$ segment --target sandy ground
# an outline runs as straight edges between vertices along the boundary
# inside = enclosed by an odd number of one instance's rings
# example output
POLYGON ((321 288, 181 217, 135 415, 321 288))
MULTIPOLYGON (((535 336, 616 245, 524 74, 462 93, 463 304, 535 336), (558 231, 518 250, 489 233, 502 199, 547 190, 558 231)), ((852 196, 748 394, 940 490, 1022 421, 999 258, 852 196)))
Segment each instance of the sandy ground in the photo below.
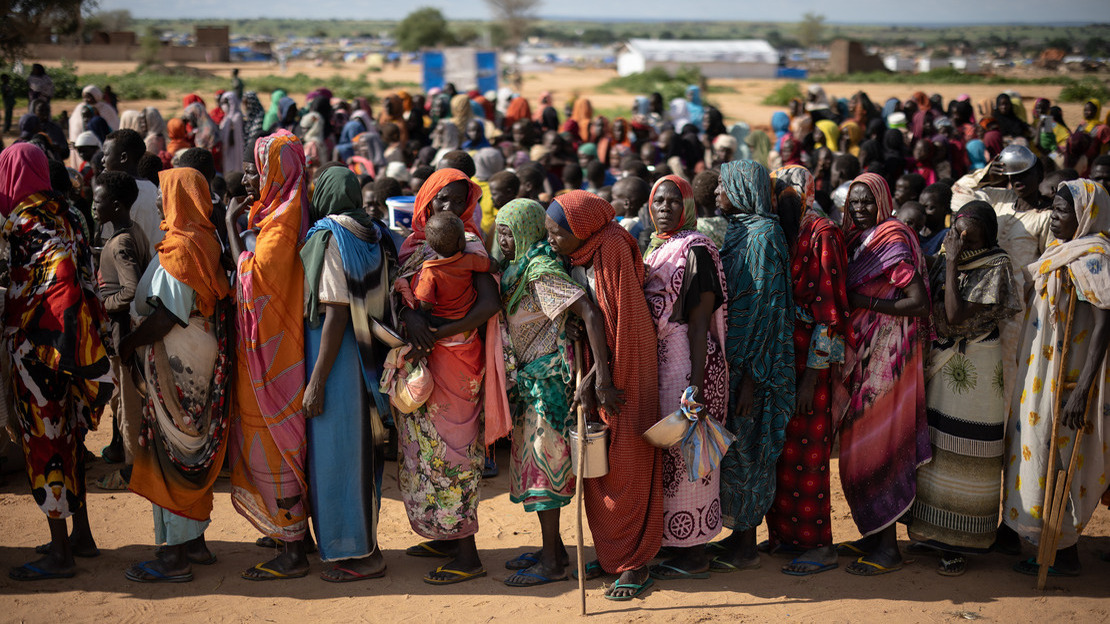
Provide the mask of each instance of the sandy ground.
MULTIPOLYGON (((616 76, 615 70, 560 68, 551 71, 526 74, 522 92, 535 105, 543 91, 551 91, 561 115, 566 102, 577 95, 588 97, 596 110, 630 109, 636 93, 598 93, 598 87, 616 76)), ((986 98, 993 98, 1004 89, 1014 89, 1021 93, 1027 110, 1031 110, 1033 102, 1037 97, 1046 97, 1055 102, 1062 87, 1045 85, 1023 85, 1012 87, 985 85, 969 85, 824 83, 829 98, 848 97, 860 90, 867 92, 873 101, 880 106, 889 96, 906 100, 913 91, 941 94, 946 102, 963 94, 970 95, 974 103, 986 98)), ((743 120, 754 126, 768 126, 773 112, 784 109, 762 105, 762 100, 783 82, 778 80, 736 79, 711 81, 711 85, 725 87, 728 92, 712 93, 709 97, 723 112, 727 123, 743 120)), ((285 74, 290 76, 299 73, 322 77, 321 86, 326 84, 325 78, 337 75, 354 78, 366 71, 364 64, 325 65, 319 66, 306 62, 288 64, 285 74)), ((399 68, 387 67, 383 71, 367 74, 371 82, 380 79, 390 82, 421 82, 420 66, 409 64, 399 68)), ((77 65, 79 73, 120 73, 134 70, 135 63, 105 62, 82 62, 77 65)), ((182 92, 167 101, 150 101, 120 102, 121 110, 141 108, 148 105, 158 106, 164 115, 180 112, 182 92)), ((251 90, 251 77, 281 74, 278 65, 260 64, 243 64, 238 67, 247 89, 251 90)), ((1081 118, 1082 104, 1061 104, 1065 121, 1072 125, 1081 118)), ((193 66, 230 78, 231 64, 199 64, 193 66)), ((76 101, 59 101, 54 106, 55 115, 63 109, 72 111, 76 101)), ((209 106, 213 105, 214 94, 201 94, 209 106)), ((269 105, 268 94, 260 94, 264 107, 269 105)), ((292 93, 294 98, 302 102, 306 93, 292 93)), ((376 93, 382 97, 389 92, 376 93)))
MULTIPOLYGON (((134 494, 91 491, 89 505, 92 523, 102 554, 98 559, 78 559, 79 576, 71 580, 24 584, 0 576, 1 621, 146 622, 330 621, 463 622, 511 621, 562 622, 575 619, 580 609, 576 582, 568 581, 530 590, 509 589, 500 582, 508 576, 502 562, 540 544, 538 522, 509 501, 507 473, 483 483, 478 545, 490 577, 440 589, 420 581, 438 562, 407 557, 402 550, 420 540, 410 529, 398 496, 395 462, 387 464, 379 537, 390 571, 385 579, 342 585, 326 583, 314 575, 325 567, 313 556, 312 576, 285 582, 258 583, 241 580, 239 572, 272 556, 252 544, 258 533, 231 508, 227 481, 219 481, 213 522, 206 536, 220 563, 210 567, 195 566, 196 581, 179 585, 142 585, 126 581, 122 572, 130 563, 151 558, 152 528, 149 503, 134 494)), ((950 622, 971 619, 999 622, 1049 621, 1097 622, 1110 620, 1110 587, 1103 581, 1110 567, 1098 557, 1110 549, 1110 513, 1100 508, 1080 542, 1083 577, 1051 580, 1045 592, 1036 591, 1033 578, 1010 572, 1013 558, 996 555, 973 558, 964 578, 938 577, 933 558, 918 559, 896 574, 873 578, 857 578, 840 570, 800 579, 778 573, 786 559, 764 556, 762 570, 713 576, 710 580, 660 583, 642 600, 619 604, 602 599, 602 580, 586 583, 591 622, 782 622, 950 622)), ((32 560, 31 547, 49 540, 46 522, 30 497, 23 473, 13 473, 0 490, 0 569, 32 560)), ((560 105, 574 92, 589 94, 598 107, 622 106, 631 102, 631 95, 591 95, 613 72, 563 70, 527 77, 523 93, 534 98, 541 90, 553 90, 560 105)), ((738 93, 716 95, 729 118, 761 123, 775 110, 757 104, 776 83, 769 81, 733 81, 738 93)), ((833 480, 834 538, 844 541, 858 537, 836 476, 833 480)), ((847 94, 864 87, 877 102, 891 94, 903 97, 912 89, 901 85, 828 85, 831 94, 847 94)), ((976 99, 997 93, 997 87, 917 86, 927 92, 940 91, 947 99, 965 91, 976 99)), ((563 540, 575 543, 574 507, 563 516, 563 540)), ((125 64, 84 63, 80 71, 127 71, 125 64)), ((415 68, 381 73, 385 80, 418 80, 415 68)), ((90 434, 87 447, 97 452, 111 437, 105 430, 90 434)), ((249 88, 251 76, 276 72, 276 68, 244 66, 243 74, 249 88)), ((90 469, 90 482, 113 469, 98 460, 90 469)), ((1046 86, 1022 95, 1054 97, 1059 89, 1046 86)), ((336 72, 327 67, 314 70, 326 78, 336 72)), ((339 71, 355 75, 362 70, 356 65, 339 71)), ((500 465, 507 466, 506 451, 499 451, 500 465)), ((593 558, 587 529, 587 559, 593 558)), ((228 74, 228 65, 211 67, 228 74)), ((313 68, 292 66, 289 73, 313 68)), ((1066 108, 1069 119, 1079 111, 1066 108)), ((127 102, 123 108, 146 104, 127 102)))

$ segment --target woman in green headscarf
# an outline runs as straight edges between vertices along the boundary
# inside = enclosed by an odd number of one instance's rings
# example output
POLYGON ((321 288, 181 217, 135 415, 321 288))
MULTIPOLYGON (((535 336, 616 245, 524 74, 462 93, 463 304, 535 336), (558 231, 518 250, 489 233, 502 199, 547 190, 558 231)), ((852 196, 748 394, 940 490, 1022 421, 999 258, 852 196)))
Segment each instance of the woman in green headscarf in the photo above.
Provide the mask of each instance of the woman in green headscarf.
POLYGON ((545 209, 535 200, 515 199, 501 208, 496 219, 496 238, 506 262, 501 285, 503 309, 509 337, 507 370, 510 380, 509 398, 513 413, 512 454, 510 473, 510 500, 524 505, 526 512, 538 512, 544 545, 540 551, 525 553, 505 565, 516 572, 504 582, 511 587, 528 587, 566 579, 567 552, 559 534, 559 512, 574 496, 568 432, 574 421, 570 408, 573 383, 569 365, 569 343, 564 332, 569 313, 583 318, 595 361, 608 362, 608 350, 601 313, 569 275, 546 239, 545 209))
POLYGON ((317 176, 310 214, 315 221, 300 252, 305 274, 305 359, 308 378, 303 402, 307 425, 307 468, 313 522, 322 560, 336 564, 320 574, 325 581, 341 582, 381 577, 385 572, 385 562, 375 539, 383 468, 381 416, 388 413, 388 401, 378 391, 384 348, 371 340, 369 319, 390 319, 388 292, 397 262, 391 238, 383 226, 371 220, 362 209, 361 189, 356 175, 343 166, 331 166, 317 176))
POLYGON ((264 117, 262 127, 262 134, 267 135, 272 133, 278 129, 281 118, 279 104, 281 100, 287 96, 286 92, 280 88, 271 93, 271 104, 264 117))

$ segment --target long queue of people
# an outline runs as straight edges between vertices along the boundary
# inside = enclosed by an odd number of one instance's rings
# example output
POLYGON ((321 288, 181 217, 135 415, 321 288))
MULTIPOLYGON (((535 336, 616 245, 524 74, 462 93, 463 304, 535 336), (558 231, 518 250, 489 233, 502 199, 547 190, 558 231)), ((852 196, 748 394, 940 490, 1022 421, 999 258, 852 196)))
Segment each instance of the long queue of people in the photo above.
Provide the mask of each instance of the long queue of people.
MULTIPOLYGON (((364 97, 349 104, 318 88, 303 109, 279 90, 268 112, 239 81, 212 112, 193 94, 181 115, 162 125, 158 110, 126 111, 112 124, 95 87, 87 88, 79 125, 58 141, 46 98, 34 100, 24 139, 0 152, 0 207, 7 258, 4 336, 12 375, 2 403, 23 446, 32 495, 48 519, 51 541, 9 576, 25 581, 73 577, 75 558, 99 555, 87 514, 84 438, 110 403, 115 437, 103 455, 126 464, 98 485, 132 491, 152 502, 155 556, 124 571, 135 582, 184 582, 216 558, 204 542, 221 470, 230 475, 231 503, 279 553, 241 574, 254 582, 304 577, 317 547, 327 582, 359 581, 387 574, 377 531, 383 474, 395 454, 401 500, 418 541, 405 554, 444 560, 423 578, 438 586, 486 576, 477 541, 479 491, 491 447, 508 438, 510 499, 538 517, 543 543, 507 562, 509 587, 530 587, 568 579, 569 556, 560 536, 560 512, 575 496, 571 446, 577 405, 607 430, 607 474, 585 478, 582 493, 597 557, 585 566, 587 577, 615 576, 604 597, 630 601, 658 582, 757 568, 763 552, 790 554, 781 572, 802 577, 839 568, 862 577, 893 573, 904 564, 895 526, 908 524, 912 551, 938 554, 938 574, 957 577, 976 553, 1018 554, 1041 539, 1049 453, 1079 454, 1051 574, 1079 575, 1077 540, 1107 489, 1105 433, 1110 293, 1110 165, 1097 108, 1072 132, 1046 100, 1036 100, 1034 124, 1023 122, 1019 98, 1005 93, 976 112, 966 97, 949 104, 920 94, 876 108, 864 92, 833 103, 817 85, 763 129, 725 122, 694 86, 668 105, 658 95, 638 97, 628 118, 604 119, 579 97, 562 125, 549 93, 537 109, 512 92, 390 94, 377 121, 364 97), (647 442, 644 431, 679 410, 716 423, 734 438, 718 460, 647 442), (830 461, 838 442, 840 482, 861 540, 836 544, 832 535, 830 461), (757 544, 756 528, 766 520, 770 539, 757 544)), ((1015 562, 1016 572, 1038 574, 1036 557, 1015 562)))

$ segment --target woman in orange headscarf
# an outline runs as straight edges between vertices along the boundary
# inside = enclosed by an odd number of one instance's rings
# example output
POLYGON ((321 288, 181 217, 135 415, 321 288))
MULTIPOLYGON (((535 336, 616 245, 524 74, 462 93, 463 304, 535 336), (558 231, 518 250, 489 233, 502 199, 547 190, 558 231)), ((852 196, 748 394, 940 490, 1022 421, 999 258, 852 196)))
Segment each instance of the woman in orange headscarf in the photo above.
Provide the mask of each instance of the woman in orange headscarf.
POLYGON ((429 399, 412 413, 399 418, 400 453, 399 460, 401 494, 412 529, 429 540, 408 548, 407 555, 451 558, 449 562, 425 575, 425 582, 436 585, 454 584, 486 575, 476 548, 478 491, 484 460, 483 448, 508 433, 511 426, 504 386, 504 361, 496 315, 501 305, 497 283, 489 273, 475 274, 474 283, 477 299, 462 319, 430 321, 415 309, 413 291, 419 283, 425 261, 436 257, 425 237, 425 226, 432 213, 450 211, 462 219, 466 229, 466 253, 487 256, 474 216, 482 190, 462 172, 448 167, 429 176, 415 198, 412 233, 400 248, 401 271, 393 287, 396 311, 413 348, 412 361, 422 360, 435 383, 429 399), (487 324, 485 340, 477 330, 487 324))
POLYGON ((233 200, 227 214, 228 239, 238 267, 236 403, 231 432, 232 500, 234 507, 263 533, 284 545, 284 552, 269 562, 257 565, 242 574, 247 580, 266 580, 301 577, 308 573, 304 542, 307 525, 305 461, 305 423, 302 407, 305 382, 303 304, 303 267, 298 252, 309 223, 304 151, 301 142, 288 131, 280 131, 257 141, 254 160, 260 176, 259 201, 249 206, 248 229, 257 233, 253 247, 244 248, 236 222, 248 205, 233 200))
POLYGON ((136 582, 184 581, 193 579, 190 563, 214 560, 203 539, 213 507, 213 486, 224 461, 229 420, 228 396, 231 362, 228 340, 230 327, 229 284, 220 261, 221 245, 208 215, 212 207, 207 182, 199 172, 190 168, 176 168, 159 173, 166 237, 157 245, 158 256, 148 292, 136 294, 136 308, 146 319, 120 342, 121 357, 128 360, 139 346, 151 345, 139 357, 149 391, 130 484, 131 490, 153 502, 156 543, 163 546, 155 560, 135 564, 124 574, 136 582))
MULTIPOLYGON (((640 436, 660 419, 658 387, 658 347, 655 325, 644 293, 645 267, 637 241, 614 221, 614 210, 608 202, 586 191, 571 191, 560 196, 548 207, 546 225, 553 250, 570 259, 573 277, 594 294, 603 315, 607 343, 611 354, 611 379, 599 378, 583 387, 596 387, 596 406, 609 428, 608 475, 584 481, 585 506, 599 561, 587 566, 587 576, 598 577, 602 571, 621 575, 605 592, 607 599, 630 600, 652 584, 646 564, 659 553, 663 532, 662 454, 640 436), (585 278, 592 269, 594 279, 592 284, 585 278)), ((595 400, 592 392, 579 397, 592 413, 595 400)))
POLYGON ((582 141, 588 141, 590 137, 590 130, 591 120, 593 116, 593 109, 590 100, 583 97, 578 97, 575 101, 572 110, 571 119, 577 123, 579 135, 582 141))

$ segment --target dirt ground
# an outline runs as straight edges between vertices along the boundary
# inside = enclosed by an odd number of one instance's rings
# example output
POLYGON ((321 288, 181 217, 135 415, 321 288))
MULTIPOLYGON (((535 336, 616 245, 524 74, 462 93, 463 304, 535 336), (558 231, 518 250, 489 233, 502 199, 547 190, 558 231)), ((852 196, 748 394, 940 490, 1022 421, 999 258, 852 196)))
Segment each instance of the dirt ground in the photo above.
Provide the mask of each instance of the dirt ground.
MULTIPOLYGON (((131 563, 152 558, 153 531, 149 503, 134 494, 91 490, 88 507, 102 556, 78 561, 79 575, 71 580, 23 584, 0 575, 0 621, 19 622, 181 622, 206 621, 473 622, 505 621, 562 622, 578 619, 579 601, 576 581, 561 582, 530 590, 506 588, 503 562, 540 545, 538 522, 509 501, 505 449, 498 451, 503 474, 483 483, 478 544, 489 577, 444 588, 427 585, 420 578, 438 562, 404 556, 403 549, 420 541, 409 527, 398 493, 396 463, 387 463, 379 536, 389 570, 385 579, 341 585, 327 583, 314 576, 325 567, 313 556, 311 576, 292 581, 260 583, 240 579, 239 572, 272 556, 252 544, 259 534, 230 505, 227 480, 220 480, 208 541, 219 562, 212 567, 194 566, 195 582, 176 585, 141 585, 126 580, 122 572, 131 563)), ((713 576, 710 580, 659 582, 644 599, 621 604, 602 599, 602 580, 586 583, 590 622, 952 622, 968 620, 999 622, 1071 621, 1100 622, 1110 619, 1110 587, 1104 582, 1110 566, 1098 558, 1110 549, 1110 511, 1099 509, 1079 544, 1084 574, 1078 578, 1050 579, 1047 591, 1036 591, 1033 579, 1010 571, 1014 558, 996 555, 971 558, 967 575, 952 579, 935 574, 936 560, 922 557, 895 574, 873 578, 852 577, 841 569, 805 578, 785 576, 777 570, 788 560, 764 555, 761 570, 713 576)), ((0 494, 0 571, 32 559, 31 548, 48 540, 47 523, 29 495, 24 475, 9 472, 0 494)), ((631 104, 631 95, 591 95, 591 90, 612 76, 613 72, 560 70, 527 77, 523 94, 533 98, 545 89, 553 92, 560 107, 573 92, 587 93, 599 108, 631 104)), ((727 118, 764 124, 774 109, 757 104, 777 84, 771 81, 731 81, 739 93, 717 95, 727 118)), ((839 541, 857 538, 833 462, 833 536, 839 541)), ((827 85, 830 95, 851 93, 862 87, 879 103, 890 94, 905 97, 912 89, 903 85, 827 85)), ((976 100, 996 94, 998 87, 916 86, 949 98, 966 91, 976 100)), ((575 544, 574 506, 563 513, 563 537, 569 546, 575 544)), ((380 76, 387 80, 419 80, 416 69, 387 70, 380 76)), ((80 71, 127 71, 124 64, 82 63, 80 71)), ((109 441, 109 431, 91 433, 86 446, 96 452, 109 441)), ((276 72, 276 68, 244 66, 242 73, 249 90, 251 76, 276 72)), ((1022 95, 1055 97, 1059 87, 1025 88, 1022 95)), ((114 468, 97 460, 90 469, 90 483, 114 468)), ((288 72, 315 71, 326 78, 334 69, 291 66, 288 72)), ((1064 115, 1073 119, 1079 109, 1068 106, 1064 115)), ((586 558, 593 558, 588 529, 586 558)), ((123 109, 148 104, 125 101, 123 109)), ((902 547, 907 545, 904 529, 899 529, 902 547)), ((219 72, 229 73, 230 66, 213 66, 219 72)), ((357 66, 339 70, 357 75, 357 66)))

